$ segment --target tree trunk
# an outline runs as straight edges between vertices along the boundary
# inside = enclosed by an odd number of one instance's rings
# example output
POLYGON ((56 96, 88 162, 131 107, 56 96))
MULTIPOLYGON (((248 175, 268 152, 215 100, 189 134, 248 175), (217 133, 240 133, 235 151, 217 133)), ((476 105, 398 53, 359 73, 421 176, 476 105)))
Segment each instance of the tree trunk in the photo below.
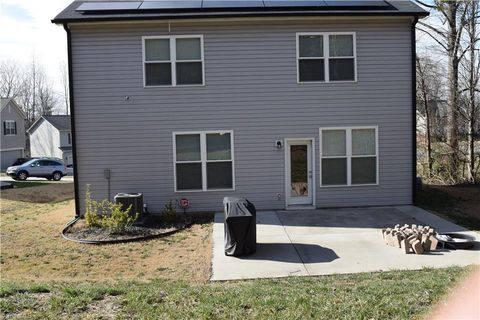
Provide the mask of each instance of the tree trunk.
POLYGON ((458 154, 459 150, 458 145, 458 77, 459 63, 456 49, 457 45, 458 30, 457 29, 457 4, 453 2, 454 3, 446 2, 448 5, 447 13, 449 18, 449 27, 447 36, 448 46, 448 92, 448 106, 447 129, 447 143, 449 147, 449 161, 450 159, 449 169, 451 177, 456 181, 457 179, 459 167, 459 159, 458 154))
POLYGON ((475 135, 476 113, 475 99, 476 95, 475 89, 476 89, 475 63, 476 57, 475 47, 476 37, 476 25, 477 21, 475 17, 477 6, 476 2, 471 4, 472 16, 469 25, 470 50, 469 73, 469 103, 470 107, 468 131, 468 174, 467 178, 470 183, 475 183, 476 178, 475 165, 475 135))
POLYGON ((429 102, 425 101, 425 109, 426 121, 427 141, 427 149, 428 169, 428 174, 429 178, 431 178, 433 170, 433 159, 432 155, 431 136, 430 113, 428 107, 428 103, 429 102))

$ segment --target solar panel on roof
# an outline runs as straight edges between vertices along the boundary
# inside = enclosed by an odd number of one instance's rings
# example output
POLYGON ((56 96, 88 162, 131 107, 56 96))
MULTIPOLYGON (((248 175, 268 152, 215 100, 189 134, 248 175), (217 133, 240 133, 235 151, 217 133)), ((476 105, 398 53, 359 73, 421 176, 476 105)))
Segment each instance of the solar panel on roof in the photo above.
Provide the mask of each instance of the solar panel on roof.
POLYGON ((106 11, 127 10, 136 10, 141 4, 141 2, 85 2, 80 5, 75 11, 106 11))
POLYGON ((263 1, 261 0, 203 0, 203 3, 202 8, 247 8, 260 7, 264 7, 263 1))
POLYGON ((325 1, 321 0, 296 0, 298 1, 292 0, 264 0, 265 7, 322 7, 326 6, 326 5, 325 1))
POLYGON ((332 7, 379 7, 388 6, 388 5, 385 1, 381 0, 325 0, 327 6, 332 7))
POLYGON ((391 7, 388 3, 382 0, 262 0, 182 0, 152 0, 150 1, 141 1, 87 2, 83 3, 75 10, 86 13, 92 13, 106 11, 166 10, 185 9, 222 9, 249 8, 253 9, 264 8, 289 8, 301 7, 306 8, 322 8, 326 9, 331 8, 350 8, 352 9, 366 7, 374 9, 391 7))
POLYGON ((139 8, 140 10, 159 9, 182 9, 201 8, 202 4, 202 0, 165 0, 161 1, 145 1, 141 4, 139 8))

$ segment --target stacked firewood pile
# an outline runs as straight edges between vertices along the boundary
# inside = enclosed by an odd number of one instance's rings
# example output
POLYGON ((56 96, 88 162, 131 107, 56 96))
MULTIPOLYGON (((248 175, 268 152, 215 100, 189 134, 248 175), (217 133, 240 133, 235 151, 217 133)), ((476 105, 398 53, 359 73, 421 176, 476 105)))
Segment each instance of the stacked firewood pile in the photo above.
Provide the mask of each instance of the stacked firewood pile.
POLYGON ((428 226, 415 225, 415 224, 410 225, 406 224, 402 227, 398 224, 393 228, 382 229, 383 238, 386 244, 390 246, 401 248, 403 252, 410 253, 421 254, 436 249, 439 240, 436 237, 437 233, 434 229, 428 226))

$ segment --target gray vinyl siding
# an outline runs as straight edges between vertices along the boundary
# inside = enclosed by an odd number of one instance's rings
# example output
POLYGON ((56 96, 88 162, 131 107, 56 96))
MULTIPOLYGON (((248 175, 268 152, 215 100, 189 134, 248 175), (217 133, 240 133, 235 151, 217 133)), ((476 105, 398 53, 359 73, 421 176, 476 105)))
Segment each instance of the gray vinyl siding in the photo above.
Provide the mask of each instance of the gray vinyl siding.
POLYGON ((25 143, 26 139, 25 130, 25 120, 23 116, 13 104, 10 102, 1 111, 1 117, 0 115, 1 123, 1 132, 0 134, 1 138, 1 142, 0 149, 9 149, 18 148, 25 149, 25 143), (17 134, 8 136, 4 135, 3 121, 12 120, 16 122, 17 130, 17 134))
POLYGON ((5 170, 10 166, 19 158, 23 157, 24 155, 24 151, 25 150, 22 149, 18 150, 10 150, 6 151, 2 150, 0 152, 0 168, 1 170, 5 170))
POLYGON ((1 126, 0 131, 0 151, 1 155, 0 166, 0 170, 4 170, 9 166, 11 166, 16 159, 25 155, 26 138, 25 129, 25 120, 22 113, 15 107, 12 102, 10 102, 1 110, 0 123, 1 126), (17 135, 4 135, 3 121, 12 120, 16 122, 17 131, 17 135))
POLYGON ((227 195, 248 197, 259 209, 279 209, 285 207, 285 166, 284 151, 275 147, 275 140, 287 138, 315 138, 316 207, 410 204, 412 171, 412 114, 410 24, 408 19, 321 21, 314 22, 294 21, 223 24, 171 25, 171 34, 204 35, 205 86, 187 87, 143 88, 142 36, 169 34, 166 24, 148 24, 72 26, 73 69, 78 177, 82 207, 86 183, 91 185, 92 194, 98 199, 107 197, 107 182, 103 176, 103 169, 111 168, 111 197, 118 192, 142 192, 151 212, 160 212, 167 201, 187 197, 191 204, 190 210, 217 210, 221 208, 222 198, 227 195), (234 130, 235 191, 174 193, 172 131, 234 130), (379 126, 379 186, 323 188, 319 186, 319 128, 333 126, 379 126), (323 32, 356 31, 358 83, 297 84, 296 55, 296 32, 323 32))

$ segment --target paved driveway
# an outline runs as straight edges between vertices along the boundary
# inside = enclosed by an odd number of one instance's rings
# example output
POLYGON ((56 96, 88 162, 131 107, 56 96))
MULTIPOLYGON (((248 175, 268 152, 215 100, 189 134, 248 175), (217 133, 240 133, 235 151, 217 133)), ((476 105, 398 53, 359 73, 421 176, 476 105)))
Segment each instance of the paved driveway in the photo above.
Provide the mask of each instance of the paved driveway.
POLYGON ((239 258, 225 256, 223 249, 223 213, 216 213, 213 236, 212 280, 226 280, 256 278, 266 278, 309 275, 321 275, 378 271, 385 271, 395 269, 421 269, 425 267, 437 268, 458 265, 480 264, 480 244, 473 250, 441 250, 422 255, 405 254, 399 249, 387 246, 383 242, 380 229, 397 224, 413 223, 432 226, 440 232, 461 232, 476 236, 479 240, 479 235, 413 206, 400 206, 396 207, 384 207, 328 209, 293 211, 266 211, 257 213, 257 252, 251 256, 239 258))

